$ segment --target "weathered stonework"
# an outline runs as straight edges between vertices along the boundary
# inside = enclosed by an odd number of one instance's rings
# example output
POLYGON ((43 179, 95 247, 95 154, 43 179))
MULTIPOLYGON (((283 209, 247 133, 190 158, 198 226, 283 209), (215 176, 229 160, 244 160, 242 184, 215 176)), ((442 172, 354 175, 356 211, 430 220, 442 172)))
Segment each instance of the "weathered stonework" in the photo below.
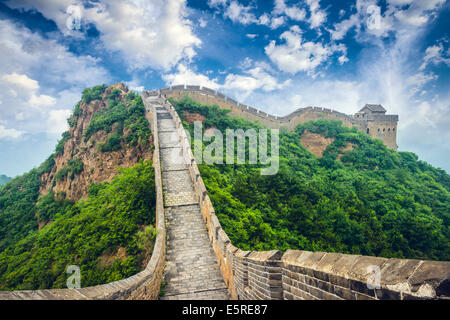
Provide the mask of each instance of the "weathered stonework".
MULTIPOLYGON (((152 257, 145 270, 127 279, 99 286, 77 289, 0 292, 0 299, 157 299, 164 271, 166 267, 167 299, 248 299, 257 300, 274 299, 343 300, 418 299, 450 299, 450 262, 427 261, 403 259, 390 259, 346 254, 289 250, 283 254, 278 250, 259 252, 243 251, 233 246, 220 224, 193 156, 187 136, 177 112, 163 97, 174 90, 184 91, 184 85, 158 91, 143 91, 143 97, 154 138, 155 149, 153 162, 155 167, 155 183, 157 198, 157 224, 158 233, 152 257), (373 285, 371 281, 374 268, 380 271, 379 287, 373 285), (183 175, 167 173, 181 170, 183 175), (164 207, 163 196, 163 184, 166 197, 164 207), (167 233, 167 259, 166 254, 166 229, 167 233), (181 197, 170 197, 170 193, 181 197)), ((209 96, 212 92, 197 87, 189 87, 195 92, 204 90, 209 96)), ((277 119, 261 112, 254 111, 258 116, 262 115, 269 119, 277 119)), ((224 95, 220 101, 228 101, 224 95)), ((244 106, 247 111, 253 108, 244 106)))
MULTIPOLYGON (((373 138, 380 138, 389 148, 394 149, 398 148, 396 141, 398 117, 397 115, 388 115, 384 114, 385 110, 378 108, 371 108, 375 105, 367 105, 354 115, 349 115, 326 108, 314 107, 301 108, 283 117, 277 117, 251 107, 242 104, 220 93, 206 87, 177 85, 172 87, 161 89, 158 93, 167 98, 182 99, 186 94, 195 100, 208 105, 217 105, 222 108, 231 110, 231 114, 253 121, 257 121, 262 124, 270 128, 282 129, 283 127, 290 131, 294 130, 300 123, 322 119, 335 120, 341 120, 344 126, 357 128, 361 131, 368 134, 373 138)), ((149 91, 156 95, 157 91, 149 91)))
POLYGON ((242 299, 263 300, 267 299, 350 300, 417 299, 450 299, 450 262, 428 261, 405 259, 392 259, 336 253, 314 252, 295 250, 288 250, 283 254, 279 251, 250 252, 241 250, 233 246, 220 224, 201 177, 180 119, 173 106, 168 105, 168 109, 177 126, 183 152, 184 160, 188 167, 201 210, 218 263, 232 299, 242 299), (379 270, 379 283, 373 282, 374 270, 379 270))

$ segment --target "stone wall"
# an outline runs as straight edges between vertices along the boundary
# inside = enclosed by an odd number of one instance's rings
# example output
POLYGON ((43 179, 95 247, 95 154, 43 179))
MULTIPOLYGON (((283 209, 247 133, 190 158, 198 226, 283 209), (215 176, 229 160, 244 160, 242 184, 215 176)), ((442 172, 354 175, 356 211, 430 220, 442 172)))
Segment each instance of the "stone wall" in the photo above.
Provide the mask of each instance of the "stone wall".
POLYGON ((129 278, 102 285, 77 289, 26 290, 20 291, 0 291, 0 300, 67 300, 74 300, 97 299, 108 300, 117 299, 124 300, 157 299, 158 297, 163 276, 165 261, 165 246, 166 232, 165 227, 161 172, 159 152, 159 145, 156 114, 156 110, 148 103, 144 96, 144 104, 147 110, 146 115, 150 123, 153 135, 155 148, 153 156, 153 164, 155 171, 156 205, 156 227, 158 232, 151 258, 145 269, 139 273, 129 278))
POLYGON ((231 114, 253 121, 257 121, 261 124, 274 129, 280 129, 283 127, 290 131, 294 130, 299 124, 320 119, 337 120, 342 121, 343 125, 349 127, 356 127, 361 131, 367 133, 372 137, 381 139, 390 149, 397 149, 396 137, 397 129, 398 116, 394 115, 373 115, 363 119, 359 119, 330 109, 317 107, 311 107, 301 108, 283 117, 277 117, 238 102, 214 90, 205 87, 177 85, 169 88, 165 88, 158 91, 150 91, 154 94, 160 94, 168 98, 181 99, 187 94, 195 100, 208 105, 217 105, 222 108, 231 110, 231 114), (381 132, 376 131, 379 128, 391 128, 391 131, 381 132), (367 127, 370 127, 368 132, 367 127))
POLYGON ((243 251, 233 245, 221 226, 207 192, 191 150, 190 145, 178 114, 170 104, 165 103, 174 120, 183 148, 183 154, 191 176, 212 244, 226 284, 233 299, 250 299, 254 300, 277 299, 303 299, 368 300, 391 299, 450 299, 450 262, 427 261, 404 259, 392 259, 346 254, 289 250, 283 253, 277 250, 260 252, 252 251, 243 251))

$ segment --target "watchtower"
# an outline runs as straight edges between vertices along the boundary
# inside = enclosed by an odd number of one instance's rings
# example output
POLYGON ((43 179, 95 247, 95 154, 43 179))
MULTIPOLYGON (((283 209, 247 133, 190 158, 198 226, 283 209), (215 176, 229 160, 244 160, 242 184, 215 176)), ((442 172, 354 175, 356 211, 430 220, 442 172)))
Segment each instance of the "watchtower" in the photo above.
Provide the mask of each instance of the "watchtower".
POLYGON ((398 147, 396 141, 397 127, 398 119, 398 115, 386 115, 386 109, 382 105, 378 104, 367 104, 353 116, 354 118, 363 122, 362 129, 373 138, 378 138, 384 141, 384 142, 388 147, 396 150, 398 147))

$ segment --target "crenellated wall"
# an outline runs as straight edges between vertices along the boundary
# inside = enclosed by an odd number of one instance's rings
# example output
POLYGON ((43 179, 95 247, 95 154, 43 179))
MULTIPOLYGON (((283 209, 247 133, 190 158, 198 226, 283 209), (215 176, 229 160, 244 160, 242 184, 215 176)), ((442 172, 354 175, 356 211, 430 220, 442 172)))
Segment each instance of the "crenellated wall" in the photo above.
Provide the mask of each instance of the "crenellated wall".
POLYGON ((328 299, 342 300, 419 299, 450 299, 450 262, 428 261, 405 259, 393 259, 336 253, 314 252, 295 250, 288 250, 284 254, 278 250, 258 252, 254 251, 243 251, 233 245, 221 226, 207 192, 191 150, 190 145, 178 114, 170 103, 165 103, 175 122, 183 150, 183 154, 190 173, 214 250, 222 273, 232 299, 253 299, 257 300, 272 299, 311 299, 315 300, 328 299))
POLYGON ((153 163, 155 174, 156 204, 156 224, 157 234, 151 258, 145 269, 137 274, 125 279, 106 284, 78 289, 61 289, 39 290, 5 291, 0 291, 0 300, 89 300, 93 299, 98 300, 139 300, 148 299, 153 300, 158 298, 165 264, 165 249, 166 231, 165 227, 161 167, 159 153, 159 140, 157 126, 156 112, 153 105, 148 104, 147 100, 143 98, 146 109, 146 116, 149 121, 153 134, 155 150, 153 156, 153 163))
POLYGON ((177 85, 168 88, 164 88, 153 92, 157 94, 161 93, 164 97, 169 98, 180 99, 187 94, 193 99, 205 104, 212 105, 218 105, 219 107, 231 110, 231 114, 253 121, 257 121, 262 124, 270 128, 280 129, 283 127, 290 131, 294 130, 299 124, 320 119, 337 120, 342 121, 343 125, 349 127, 356 127, 361 131, 367 133, 372 137, 381 139, 390 149, 397 149, 396 137, 398 117, 397 115, 373 115, 363 118, 358 118, 326 108, 312 107, 301 108, 283 117, 277 117, 238 102, 214 90, 205 87, 177 85))

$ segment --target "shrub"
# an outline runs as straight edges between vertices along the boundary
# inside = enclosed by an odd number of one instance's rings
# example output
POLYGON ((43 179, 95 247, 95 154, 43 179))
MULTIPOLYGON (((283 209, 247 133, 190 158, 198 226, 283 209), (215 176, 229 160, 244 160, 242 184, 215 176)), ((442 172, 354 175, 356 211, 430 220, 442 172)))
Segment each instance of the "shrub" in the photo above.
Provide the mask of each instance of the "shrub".
POLYGON ((104 83, 103 85, 98 85, 91 88, 87 88, 83 90, 82 95, 82 102, 87 103, 88 103, 94 100, 101 100, 102 96, 101 96, 104 92, 107 87, 104 83))
POLYGON ((60 169, 55 175, 55 180, 58 181, 64 180, 67 176, 71 179, 73 179, 75 175, 80 173, 84 170, 84 166, 83 162, 79 159, 69 159, 67 164, 60 169))

